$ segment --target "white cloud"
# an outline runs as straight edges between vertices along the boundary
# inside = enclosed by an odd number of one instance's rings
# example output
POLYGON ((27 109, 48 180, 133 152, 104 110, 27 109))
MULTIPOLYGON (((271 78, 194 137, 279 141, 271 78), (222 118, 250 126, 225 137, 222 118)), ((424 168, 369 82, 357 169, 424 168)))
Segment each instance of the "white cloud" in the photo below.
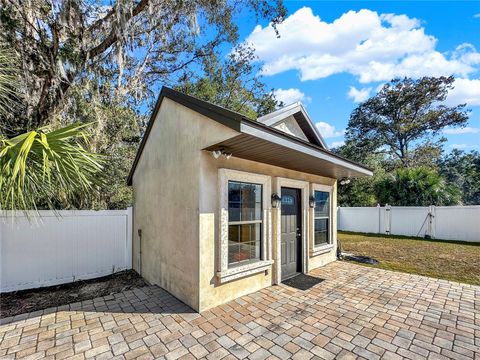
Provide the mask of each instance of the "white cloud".
POLYGON ((470 106, 480 106, 480 79, 473 79, 457 78, 454 83, 454 89, 450 91, 445 103, 452 106, 465 103, 470 106))
POLYGON ((334 141, 336 142, 332 142, 329 146, 329 148, 334 148, 342 146, 345 144, 345 141, 334 141))
POLYGON ((317 128, 322 136, 322 137, 327 138, 332 138, 339 137, 344 135, 345 130, 337 130, 336 131, 335 126, 328 124, 330 123, 322 122, 317 122, 316 124, 317 128))
POLYGON ((350 73, 357 77, 362 84, 377 81, 388 81, 395 77, 410 77, 451 75, 466 77, 475 71, 474 65, 480 64, 480 55, 470 44, 463 44, 453 52, 445 54, 435 50, 437 39, 433 36, 426 34, 419 20, 404 15, 382 14, 370 10, 348 11, 332 22, 321 21, 321 17, 314 15, 310 7, 303 7, 288 17, 278 27, 281 38, 277 38, 271 26, 263 27, 258 24, 245 41, 254 46, 259 57, 264 63, 262 72, 266 75, 272 75, 291 70, 299 70, 301 81, 323 78, 339 73, 350 73))
POLYGON ((358 103, 363 102, 369 98, 371 90, 373 89, 369 88, 366 88, 358 89, 352 86, 351 86, 348 93, 347 92, 348 97, 352 98, 355 103, 358 103))
POLYGON ((445 128, 443 131, 444 134, 457 135, 461 134, 465 134, 480 133, 480 128, 469 127, 459 128, 454 128, 448 127, 450 128, 445 128))
POLYGON ((478 145, 459 144, 450 144, 450 148, 462 150, 467 149, 474 149, 478 147, 478 145))
POLYGON ((274 94, 277 100, 281 101, 286 105, 288 105, 300 101, 305 103, 310 101, 311 99, 298 89, 294 88, 284 89, 279 88, 279 89, 274 90, 274 94))
POLYGON ((468 147, 468 145, 466 144, 451 144, 450 147, 456 149, 464 149, 468 147))

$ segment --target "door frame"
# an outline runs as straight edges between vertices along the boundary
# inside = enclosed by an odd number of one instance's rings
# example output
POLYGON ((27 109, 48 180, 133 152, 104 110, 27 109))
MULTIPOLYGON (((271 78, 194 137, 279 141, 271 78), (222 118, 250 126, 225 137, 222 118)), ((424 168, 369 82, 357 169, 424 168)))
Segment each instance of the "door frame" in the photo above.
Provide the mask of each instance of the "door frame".
MULTIPOLYGON (((301 209, 300 213, 301 217, 301 223, 302 243, 301 241, 302 254, 301 258, 302 262, 302 273, 308 272, 309 235, 309 197, 309 182, 300 180, 296 180, 288 178, 278 177, 274 177, 274 190, 279 196, 281 193, 281 188, 283 187, 299 189, 301 193, 301 209)), ((273 221, 273 233, 272 240, 274 266, 273 267, 273 284, 277 284, 281 283, 281 205, 278 208, 272 209, 273 221)))

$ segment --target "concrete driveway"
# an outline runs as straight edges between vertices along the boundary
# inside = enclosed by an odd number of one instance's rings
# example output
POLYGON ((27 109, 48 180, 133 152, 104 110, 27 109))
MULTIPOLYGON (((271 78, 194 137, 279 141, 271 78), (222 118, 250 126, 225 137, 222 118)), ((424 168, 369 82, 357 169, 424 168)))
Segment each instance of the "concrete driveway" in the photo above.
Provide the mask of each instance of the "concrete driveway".
POLYGON ((307 291, 301 291, 284 285, 271 287, 198 315, 159 287, 151 286, 66 306, 3 320, 0 329, 0 358, 111 359, 196 358, 219 359, 275 359, 331 359, 335 358, 396 359, 480 359, 480 287, 466 285, 435 279, 369 268, 341 262, 336 262, 309 274, 325 280, 307 291))

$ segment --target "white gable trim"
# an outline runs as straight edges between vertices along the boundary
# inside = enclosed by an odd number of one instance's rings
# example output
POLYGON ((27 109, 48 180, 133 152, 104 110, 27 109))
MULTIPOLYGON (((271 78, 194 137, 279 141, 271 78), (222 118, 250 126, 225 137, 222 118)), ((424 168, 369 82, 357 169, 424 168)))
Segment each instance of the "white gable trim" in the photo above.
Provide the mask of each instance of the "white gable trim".
POLYGON ((290 116, 272 125, 271 126, 279 130, 289 134, 300 138, 303 140, 308 142, 309 140, 300 126, 294 116, 290 116))
POLYGON ((286 106, 269 114, 263 116, 258 118, 257 120, 262 123, 268 126, 273 126, 290 116, 298 113, 302 113, 316 138, 323 147, 328 151, 328 147, 325 141, 313 122, 306 111, 302 103, 298 102, 286 106))

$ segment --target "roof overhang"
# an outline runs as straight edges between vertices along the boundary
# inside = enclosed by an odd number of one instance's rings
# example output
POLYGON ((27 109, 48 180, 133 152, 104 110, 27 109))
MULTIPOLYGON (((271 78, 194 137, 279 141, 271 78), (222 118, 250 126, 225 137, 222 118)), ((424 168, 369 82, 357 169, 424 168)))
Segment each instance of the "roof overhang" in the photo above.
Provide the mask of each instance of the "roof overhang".
POLYGON ((203 150, 211 151, 222 149, 231 153, 235 157, 311 174, 338 179, 350 177, 373 176, 373 171, 359 164, 355 163, 296 137, 254 121, 243 119, 241 123, 239 135, 208 147, 203 150))
POLYGON ((211 151, 221 148, 229 149, 235 157, 246 159, 302 172, 334 178, 369 176, 373 175, 372 170, 335 154, 326 149, 323 139, 300 104, 294 104, 261 118, 264 122, 251 120, 238 113, 163 86, 158 98, 127 179, 127 184, 132 185, 134 174, 151 130, 164 98, 168 98, 213 120, 238 132, 238 135, 226 140, 203 149, 211 151), (311 127, 318 133, 318 143, 312 143, 291 135, 269 126, 265 122, 276 121, 272 118, 279 116, 284 116, 290 111, 298 116, 307 116, 305 124, 311 127))

